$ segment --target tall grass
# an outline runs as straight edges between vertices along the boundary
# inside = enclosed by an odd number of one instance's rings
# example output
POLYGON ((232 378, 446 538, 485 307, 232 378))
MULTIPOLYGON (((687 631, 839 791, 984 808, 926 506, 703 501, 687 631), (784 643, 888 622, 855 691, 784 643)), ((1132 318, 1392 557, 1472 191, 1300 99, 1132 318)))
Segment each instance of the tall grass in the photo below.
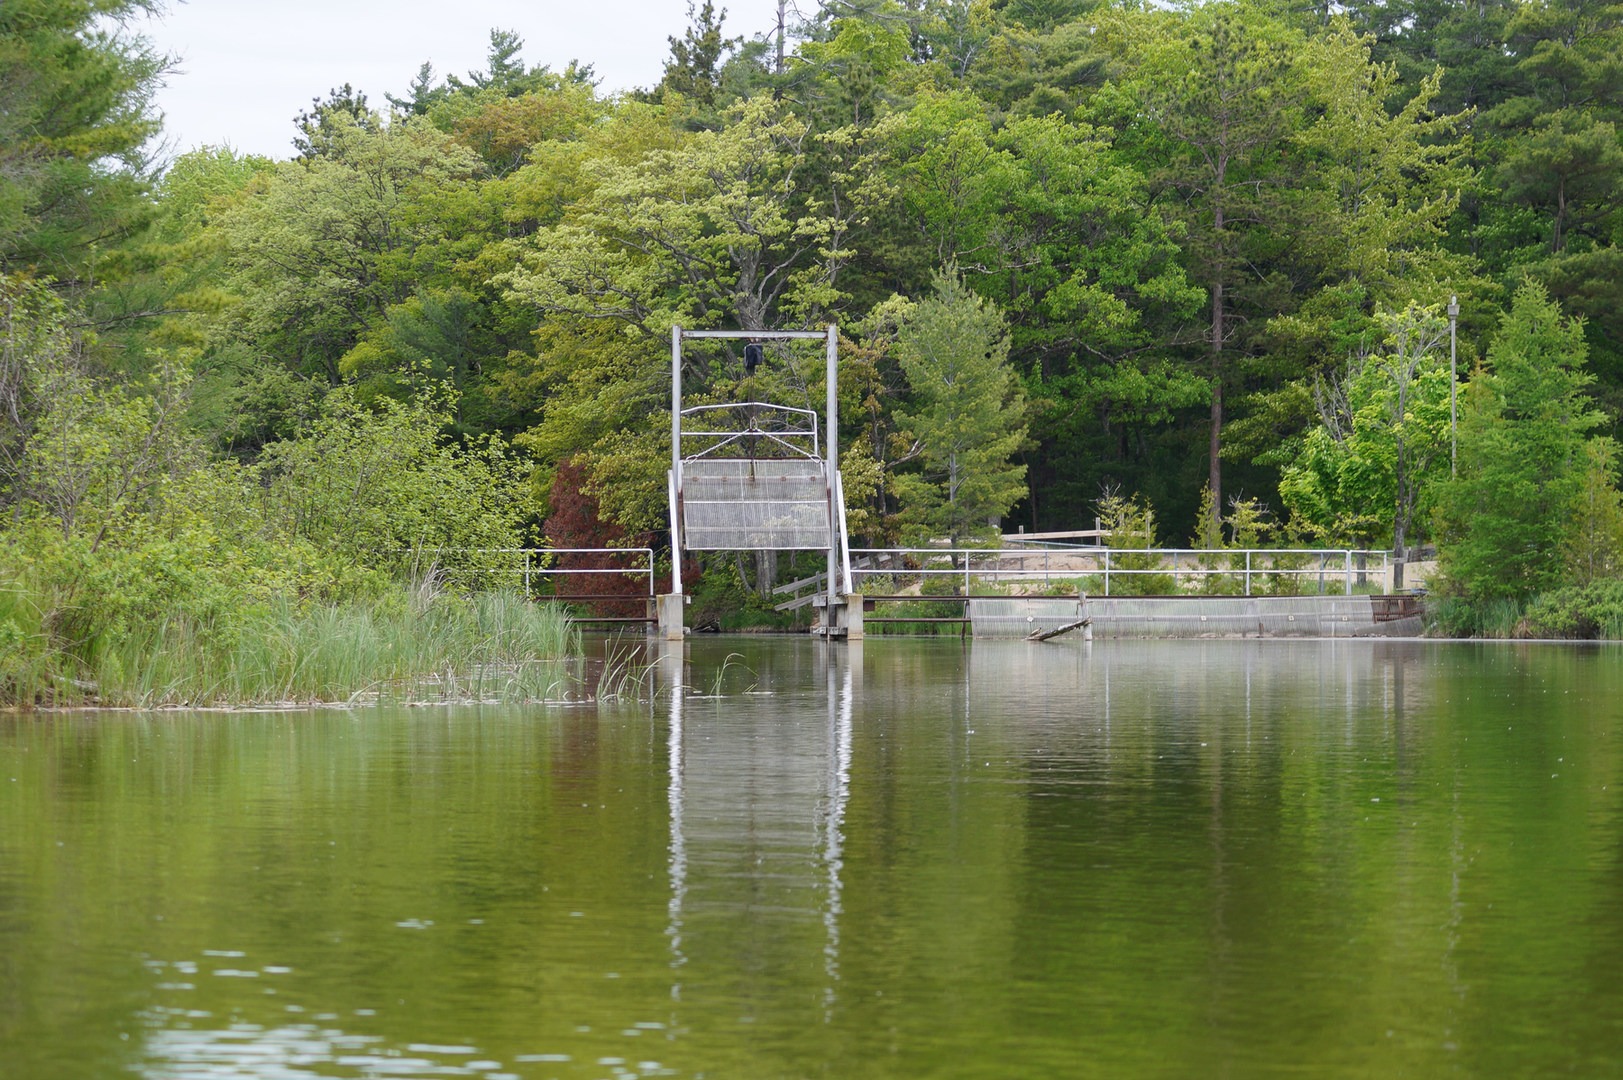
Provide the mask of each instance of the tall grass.
POLYGON ((403 588, 375 601, 310 606, 277 599, 258 608, 204 620, 179 614, 113 640, 103 638, 87 659, 37 651, 31 663, 0 664, 0 689, 12 703, 98 704, 111 706, 238 705, 253 703, 347 701, 359 697, 529 700, 562 698, 577 686, 572 662, 581 656, 579 633, 559 609, 527 602, 516 594, 497 592, 462 598, 403 588))
POLYGON ((595 682, 595 699, 600 702, 623 701, 648 701, 654 697, 656 680, 654 668, 632 651, 616 648, 604 657, 595 682))
POLYGON ((20 702, 30 703, 50 697, 57 686, 64 684, 70 692, 75 691, 75 680, 65 671, 72 666, 48 633, 37 591, 21 578, 0 576, 0 705, 20 702))
POLYGON ((1522 602, 1512 599, 1469 600, 1457 597, 1444 596, 1427 602, 1428 633, 1433 636, 1467 638, 1516 638, 1523 619, 1524 606, 1522 602))

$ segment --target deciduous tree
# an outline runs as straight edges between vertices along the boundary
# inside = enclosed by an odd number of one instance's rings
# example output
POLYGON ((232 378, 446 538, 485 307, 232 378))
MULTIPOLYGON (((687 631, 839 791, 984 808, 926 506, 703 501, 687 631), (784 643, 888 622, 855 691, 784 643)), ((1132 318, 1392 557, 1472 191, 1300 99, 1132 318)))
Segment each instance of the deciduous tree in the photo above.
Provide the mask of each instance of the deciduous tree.
POLYGON ((1344 378, 1319 383, 1318 401, 1322 423, 1307 435, 1300 455, 1284 469, 1280 490, 1298 528, 1313 530, 1333 542, 1366 544, 1390 542, 1399 554, 1395 586, 1402 587, 1402 559, 1410 543, 1426 484, 1447 468, 1449 445, 1449 369, 1439 347, 1447 338, 1447 321, 1435 310, 1412 305, 1400 312, 1377 314, 1385 336, 1378 350, 1355 361, 1344 378))
POLYGON ((470 181, 479 164, 472 154, 423 121, 404 121, 375 130, 335 115, 323 152, 309 161, 281 163, 257 191, 231 208, 218 222, 230 250, 230 286, 242 302, 237 310, 240 330, 285 367, 326 376, 335 385, 343 378, 340 361, 368 327, 381 321, 390 306, 410 297, 425 268, 419 257, 428 243, 445 238, 441 223, 420 213, 422 196, 470 181))

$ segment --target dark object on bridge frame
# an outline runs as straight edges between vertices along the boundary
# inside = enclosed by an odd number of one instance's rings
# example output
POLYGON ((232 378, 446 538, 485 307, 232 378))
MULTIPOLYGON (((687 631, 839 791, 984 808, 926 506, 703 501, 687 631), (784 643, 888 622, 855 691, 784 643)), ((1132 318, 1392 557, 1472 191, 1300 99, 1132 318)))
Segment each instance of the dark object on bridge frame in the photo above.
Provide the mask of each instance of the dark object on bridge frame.
POLYGON ((764 360, 764 352, 762 346, 757 342, 748 342, 744 349, 744 368, 746 377, 752 377, 756 369, 764 360))

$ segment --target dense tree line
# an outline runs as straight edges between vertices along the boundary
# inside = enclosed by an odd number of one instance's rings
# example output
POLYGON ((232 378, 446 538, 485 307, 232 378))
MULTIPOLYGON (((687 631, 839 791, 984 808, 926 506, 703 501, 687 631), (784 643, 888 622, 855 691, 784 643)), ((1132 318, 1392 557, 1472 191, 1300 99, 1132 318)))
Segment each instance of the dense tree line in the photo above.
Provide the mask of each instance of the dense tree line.
MULTIPOLYGON (((346 84, 296 117, 287 161, 200 147, 153 171, 137 155, 154 128, 148 98, 165 61, 117 29, 140 0, 22 1, 0 8, 0 87, 0 267, 13 297, 73 339, 74 372, 156 421, 173 398, 188 454, 283 476, 312 440, 337 439, 369 416, 435 418, 435 453, 477 458, 504 485, 521 454, 532 480, 495 533, 539 541, 549 520, 592 521, 606 543, 658 535, 663 524, 669 328, 842 328, 841 413, 853 526, 870 542, 986 534, 1000 521, 1040 529, 1090 526, 1107 494, 1152 508, 1173 542, 1222 543, 1262 513, 1291 541, 1400 548, 1435 540, 1457 590, 1479 597, 1611 576, 1620 539, 1613 437, 1623 413, 1623 6, 1586 0, 1360 0, 1336 6, 1229 0, 1170 5, 1053 0, 829 0, 778 39, 730 38, 714 4, 691 9, 657 86, 607 97, 588 66, 528 67, 517 35, 493 30, 485 69, 442 78, 427 65, 380 107, 346 84), (1457 296, 1458 425, 1451 420, 1449 298, 1457 296)), ((17 523, 43 505, 26 462, 55 392, 37 375, 10 375, 3 498, 17 523)), ((750 389, 820 400, 819 365, 784 349, 750 389)), ((734 357, 695 349, 691 383, 699 400, 733 400, 744 376, 734 357)), ((444 542, 420 522, 394 530, 400 544, 444 542)))

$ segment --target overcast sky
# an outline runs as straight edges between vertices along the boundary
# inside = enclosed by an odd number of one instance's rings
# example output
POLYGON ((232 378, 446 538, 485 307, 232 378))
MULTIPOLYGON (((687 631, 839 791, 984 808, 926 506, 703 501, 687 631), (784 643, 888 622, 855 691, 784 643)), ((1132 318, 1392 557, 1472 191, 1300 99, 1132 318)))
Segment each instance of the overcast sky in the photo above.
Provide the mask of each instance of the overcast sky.
MULTIPOLYGON (((166 15, 137 26, 160 50, 176 56, 180 62, 156 102, 165 115, 165 138, 176 153, 209 143, 280 158, 291 157, 292 119, 315 98, 346 82, 365 92, 374 107, 386 108, 385 92, 403 96, 422 62, 431 61, 438 76, 484 68, 491 28, 516 30, 524 40, 523 60, 561 70, 574 58, 593 65, 605 93, 657 84, 670 49, 666 38, 680 35, 688 23, 686 0, 206 0, 170 1, 166 15)), ((716 6, 727 10, 725 29, 729 36, 754 37, 775 27, 777 0, 733 0, 716 6)))

